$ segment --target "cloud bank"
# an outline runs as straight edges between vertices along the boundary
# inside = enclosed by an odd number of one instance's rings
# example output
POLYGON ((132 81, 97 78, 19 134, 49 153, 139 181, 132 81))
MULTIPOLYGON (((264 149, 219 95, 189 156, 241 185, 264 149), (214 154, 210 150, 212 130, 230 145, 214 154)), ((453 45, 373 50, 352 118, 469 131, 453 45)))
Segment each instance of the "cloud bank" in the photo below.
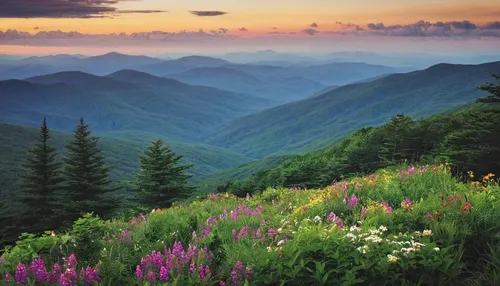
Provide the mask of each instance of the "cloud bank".
POLYGON ((167 11, 155 10, 118 10, 115 5, 125 1, 139 1, 137 0, 0 0, 0 18, 97 18, 110 17, 121 14, 128 13, 162 13, 167 11))
POLYGON ((500 37, 500 22, 492 22, 488 23, 484 26, 479 26, 469 21, 436 22, 432 23, 423 20, 412 24, 404 25, 391 25, 387 26, 382 23, 371 23, 367 25, 366 32, 370 34, 385 36, 412 37, 500 37))

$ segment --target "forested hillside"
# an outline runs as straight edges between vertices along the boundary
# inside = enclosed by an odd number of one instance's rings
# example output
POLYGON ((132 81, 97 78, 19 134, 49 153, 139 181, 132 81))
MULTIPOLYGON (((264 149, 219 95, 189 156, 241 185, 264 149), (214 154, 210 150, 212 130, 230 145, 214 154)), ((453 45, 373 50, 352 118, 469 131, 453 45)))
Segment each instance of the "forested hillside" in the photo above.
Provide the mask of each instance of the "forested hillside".
POLYGON ((351 132, 363 127, 382 125, 398 114, 404 114, 416 119, 444 111, 455 106, 473 101, 479 97, 485 96, 484 92, 477 89, 477 86, 490 79, 492 73, 500 73, 500 62, 478 65, 460 65, 440 64, 424 70, 402 74, 395 74, 368 82, 343 86, 319 96, 261 111, 235 120, 216 128, 205 136, 205 142, 234 150, 255 158, 261 158, 270 154, 288 152, 328 139, 340 139, 351 132))
POLYGON ((262 167, 253 169, 254 176, 245 180, 241 176, 230 178, 223 176, 237 171, 241 166, 232 171, 223 172, 211 176, 202 189, 207 192, 217 187, 222 191, 229 191, 242 195, 263 190, 268 187, 285 187, 314 188, 326 186, 345 177, 373 172, 378 169, 403 162, 425 162, 432 163, 436 160, 451 163, 455 175, 465 176, 467 171, 485 175, 491 172, 500 174, 500 103, 492 103, 471 103, 422 120, 414 120, 404 115, 397 115, 388 123, 379 127, 368 127, 360 129, 351 136, 325 150, 294 157, 276 166, 266 169, 262 167), (226 182, 240 180, 231 184, 226 182))
MULTIPOLYGON (((243 155, 220 148, 199 143, 189 143, 166 138, 154 134, 143 132, 111 132, 99 134, 100 139, 99 143, 107 162, 111 167, 111 179, 117 183, 121 180, 130 179, 133 172, 139 171, 139 156, 152 141, 159 138, 166 140, 167 144, 177 153, 184 155, 183 162, 195 164, 190 171, 193 183, 198 183, 202 177, 220 170, 238 166, 251 160, 243 155)), ((0 198, 8 191, 18 188, 23 172, 22 162, 28 157, 26 150, 32 147, 39 135, 37 129, 6 124, 0 124, 0 167, 0 198)), ((71 133, 53 132, 50 142, 60 151, 64 150, 64 146, 71 138, 71 133)))

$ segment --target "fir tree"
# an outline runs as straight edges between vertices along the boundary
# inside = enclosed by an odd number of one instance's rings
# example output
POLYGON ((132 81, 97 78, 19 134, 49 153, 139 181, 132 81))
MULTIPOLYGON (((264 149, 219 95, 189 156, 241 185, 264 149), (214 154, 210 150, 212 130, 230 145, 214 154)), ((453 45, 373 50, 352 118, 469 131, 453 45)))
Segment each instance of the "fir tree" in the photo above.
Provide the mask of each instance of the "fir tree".
MULTIPOLYGON (((485 98, 481 98, 477 99, 477 102, 488 103, 500 102, 500 86, 499 84, 487 83, 489 84, 482 85, 478 87, 479 89, 487 92, 491 95, 485 98)), ((500 81, 500 75, 493 75, 491 76, 500 81)))
POLYGON ((71 221, 77 219, 81 214, 92 212, 102 216, 107 216, 113 213, 117 203, 111 192, 115 191, 119 188, 112 188, 109 176, 109 167, 105 165, 104 157, 100 155, 101 150, 98 146, 98 138, 91 136, 91 132, 82 117, 74 133, 74 138, 66 147, 66 152, 64 158, 65 165, 62 173, 65 180, 66 214, 71 221))
POLYGON ((61 188, 62 178, 60 175, 60 168, 61 164, 56 159, 57 156, 56 149, 48 144, 49 139, 51 138, 45 117, 40 129, 38 141, 33 148, 28 150, 28 157, 24 165, 25 174, 23 176, 22 190, 17 199, 21 205, 23 210, 19 216, 22 230, 28 232, 39 232, 52 229, 58 225, 55 216, 55 205, 58 200, 58 195, 61 188))
POLYGON ((153 142, 151 146, 145 151, 144 155, 140 157, 141 171, 136 174, 136 179, 134 183, 136 192, 139 200, 142 206, 150 208, 163 208, 171 206, 172 202, 176 200, 187 198, 194 189, 187 184, 187 180, 191 177, 184 172, 193 166, 191 165, 183 165, 178 163, 182 156, 174 154, 170 148, 162 146, 164 143, 161 139, 153 142))

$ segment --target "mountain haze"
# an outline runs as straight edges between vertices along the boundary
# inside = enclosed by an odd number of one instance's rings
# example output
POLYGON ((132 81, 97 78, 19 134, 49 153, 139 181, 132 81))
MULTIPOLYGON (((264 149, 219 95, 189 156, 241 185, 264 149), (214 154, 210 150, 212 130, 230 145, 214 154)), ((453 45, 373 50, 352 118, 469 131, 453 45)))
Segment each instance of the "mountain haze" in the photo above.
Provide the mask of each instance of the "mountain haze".
POLYGON ((364 126, 375 126, 386 122, 395 114, 407 114, 417 118, 439 112, 451 107, 468 102, 485 94, 476 88, 490 79, 490 73, 500 73, 500 62, 477 65, 462 65, 440 64, 421 71, 391 75, 369 82, 342 86, 319 96, 280 106, 237 119, 208 133, 205 142, 234 150, 256 158, 279 152, 288 152, 312 143, 331 138, 341 138, 341 136, 364 126))

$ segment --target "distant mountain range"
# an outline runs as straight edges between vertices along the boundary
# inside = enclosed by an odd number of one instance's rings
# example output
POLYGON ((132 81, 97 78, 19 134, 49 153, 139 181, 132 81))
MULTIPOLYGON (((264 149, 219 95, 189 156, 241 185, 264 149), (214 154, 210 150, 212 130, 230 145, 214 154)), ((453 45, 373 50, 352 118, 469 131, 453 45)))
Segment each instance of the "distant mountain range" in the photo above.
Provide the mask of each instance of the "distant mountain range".
POLYGON ((18 60, 0 60, 0 80, 15 79, 22 79, 50 74, 58 74, 62 72, 78 71, 95 75, 105 75, 122 70, 135 70, 158 76, 175 79, 191 85, 203 85, 264 98, 283 103, 306 98, 322 90, 327 86, 346 84, 382 75, 409 71, 406 69, 360 63, 334 63, 326 64, 281 66, 246 64, 236 64, 222 59, 203 56, 189 56, 171 60, 164 60, 143 56, 126 55, 114 52, 91 57, 86 57, 79 55, 60 55, 37 57, 31 57, 18 60))
POLYGON ((125 70, 104 77, 78 72, 63 72, 19 80, 0 81, 0 122, 36 127, 45 114, 52 123, 52 127, 59 130, 67 131, 72 130, 80 116, 85 117, 92 129, 97 131, 138 130, 152 132, 184 140, 196 140, 206 130, 247 114, 275 105, 277 104, 269 100, 203 86, 193 86, 170 79, 162 78, 135 71, 125 70))
POLYGON ((258 158, 275 153, 292 151, 328 139, 341 138, 350 132, 365 126, 376 126, 388 121, 395 114, 407 114, 418 118, 439 112, 454 106, 468 102, 484 94, 476 88, 490 79, 491 73, 500 73, 500 62, 478 65, 462 65, 440 64, 424 70, 402 74, 389 75, 373 81, 342 86, 334 89, 322 95, 268 109, 233 121, 207 133, 205 137, 206 142, 246 154, 251 157, 258 158))

